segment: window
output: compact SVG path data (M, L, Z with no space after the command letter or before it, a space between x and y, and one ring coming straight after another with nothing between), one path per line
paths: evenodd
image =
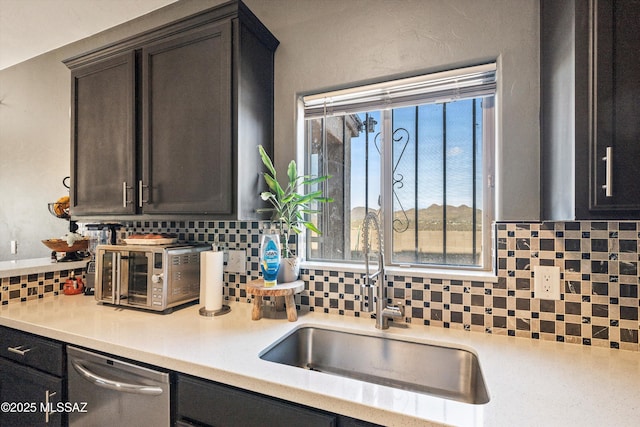
M495 143L494 128L495 63L467 68L303 97L304 106L307 171L310 175L329 174L333 177L325 183L325 192L335 202L318 206L320 212L310 218L324 234L307 233L307 259L317 261L362 261L362 221L367 212L375 211L382 225L385 256L388 264L418 266L435 265L482 269L490 269L493 157Z

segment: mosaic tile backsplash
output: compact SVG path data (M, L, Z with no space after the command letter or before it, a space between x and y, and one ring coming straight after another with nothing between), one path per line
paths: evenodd
M639 351L640 309L638 264L639 260L640 222L619 221L601 222L582 221L577 222L527 223L497 223L495 229L497 283L490 282L426 278L394 275L387 277L387 296L406 305L406 322L456 329L635 351ZM264 223L227 221L143 222L127 223L122 233L159 232L176 233L181 241L215 243L223 248L247 250L247 274L225 273L225 299L250 303L252 298L246 294L245 283L259 276L259 240ZM300 310L322 311L328 314L371 317L371 313L360 312L360 274L340 271L303 269L300 276L306 283L306 289L295 297ZM2 278L2 304L28 299L32 284L42 282L43 297L59 290L64 279L53 273L41 277ZM554 265L560 267L562 288L560 301L533 298L533 268L537 265ZM28 289L18 293L15 289Z
M84 279L84 269L74 269L49 272L0 278L0 303L4 305L17 302L24 302L49 296L62 294L63 285L73 272L75 276Z

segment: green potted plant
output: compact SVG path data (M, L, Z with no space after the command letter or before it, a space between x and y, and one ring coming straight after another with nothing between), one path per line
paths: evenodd
M321 212L311 206L315 203L323 203L334 202L331 198L324 197L321 190L305 193L305 187L327 181L332 176L326 175L317 177L298 175L297 164L294 159L288 164L287 175L288 181L286 187L282 187L278 181L273 163L269 156L261 145L258 148L263 163L268 171L262 174L270 190L261 193L262 200L269 202L273 207L258 209L258 212L268 212L272 214L271 219L280 225L282 259L278 281L289 282L297 280L299 273L299 257L295 256L289 245L292 233L299 234L305 229L321 234L320 230L311 222L306 219L306 215Z

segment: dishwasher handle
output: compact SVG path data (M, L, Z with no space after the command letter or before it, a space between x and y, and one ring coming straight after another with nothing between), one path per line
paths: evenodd
M163 394L163 389L159 387L127 383L106 378L98 375L92 372L83 365L77 360L71 360L71 363L76 371L83 377L97 386L117 391L136 394L149 395L155 396Z

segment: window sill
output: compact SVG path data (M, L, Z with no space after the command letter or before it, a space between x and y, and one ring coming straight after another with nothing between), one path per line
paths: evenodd
M498 281L498 277L491 271L464 270L458 269L432 268L401 267L397 266L388 266L384 268L387 275L416 277L431 278L454 280L479 281L495 283ZM300 264L302 269L348 272L359 274L365 274L365 268L363 264L340 263L314 262L312 261L305 261Z

